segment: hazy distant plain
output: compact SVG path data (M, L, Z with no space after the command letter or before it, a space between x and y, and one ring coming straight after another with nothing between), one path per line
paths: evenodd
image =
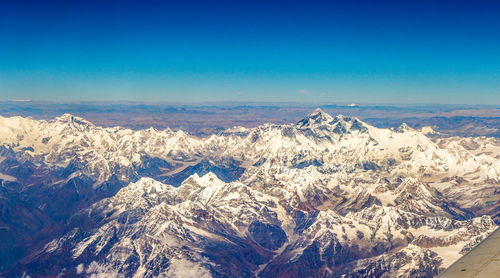
M65 113L69 113L86 119L98 125L105 126L120 126L133 129L141 129L151 127L158 129L171 128L175 130L181 129L195 135L204 136L212 134L234 126L254 127L264 123L272 123L281 124L297 121L318 106L331 115L340 114L357 117L370 124L380 127L396 127L404 122L415 128L430 126L446 136L458 135L463 136L487 136L500 137L500 107L496 106L448 105L411 105L353 104L297 103L259 103L231 102L184 104L179 103L173 104L166 103L160 104L133 102L91 102L69 103L39 102L27 101L5 101L0 103L0 116L28 116L38 119L51 119Z

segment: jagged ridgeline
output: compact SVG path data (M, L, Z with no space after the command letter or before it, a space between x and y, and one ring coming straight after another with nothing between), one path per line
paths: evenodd
M495 229L500 220L500 145L495 138L429 137L428 133L403 125L396 130L376 128L354 117L331 116L318 109L295 124L278 125L267 124L254 128L235 127L205 138L194 137L181 131L147 129L136 131L119 127L103 128L77 117L67 114L50 121L18 117L0 118L0 269L2 276L66 276L144 277L381 277L431 277L437 274Z

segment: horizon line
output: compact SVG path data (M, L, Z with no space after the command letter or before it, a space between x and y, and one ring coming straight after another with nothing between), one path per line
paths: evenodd
M416 103L388 102L335 102L331 101L327 102L317 101L234 101L230 100L220 101L152 101L130 100L79 100L67 101L45 100L21 99L10 99L6 100L0 100L0 104L10 103L19 105L38 104L71 104L69 105L79 104L139 104L155 106L166 105L185 105L189 106L204 105L218 105L244 104L265 105L283 105L306 106L318 105L322 106L329 105L356 108L362 106L378 106L382 105L387 106L462 106L475 107L479 106L496 107L500 106L500 104L482 103L473 104L465 103L426 103L414 102Z

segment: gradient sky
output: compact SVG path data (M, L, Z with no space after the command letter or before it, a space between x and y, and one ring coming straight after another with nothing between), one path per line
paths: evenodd
M23 99L58 101L109 101L132 100L151 102L246 101L308 101L374 103L419 103L500 104L500 4L496 1L332 1L188 1L18 1L0 1L0 100Z

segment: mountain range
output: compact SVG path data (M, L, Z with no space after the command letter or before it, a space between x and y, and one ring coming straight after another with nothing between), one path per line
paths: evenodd
M68 113L49 121L22 117L0 117L0 251L0 274L9 277L111 277L434 277L497 228L500 221L500 142L494 137L455 137L434 136L432 128L413 129L404 124L394 129L373 127L355 117L332 116L317 108L296 124L265 124L254 128L234 127L206 137L197 137L182 131L148 129L134 130L118 127L101 127Z

